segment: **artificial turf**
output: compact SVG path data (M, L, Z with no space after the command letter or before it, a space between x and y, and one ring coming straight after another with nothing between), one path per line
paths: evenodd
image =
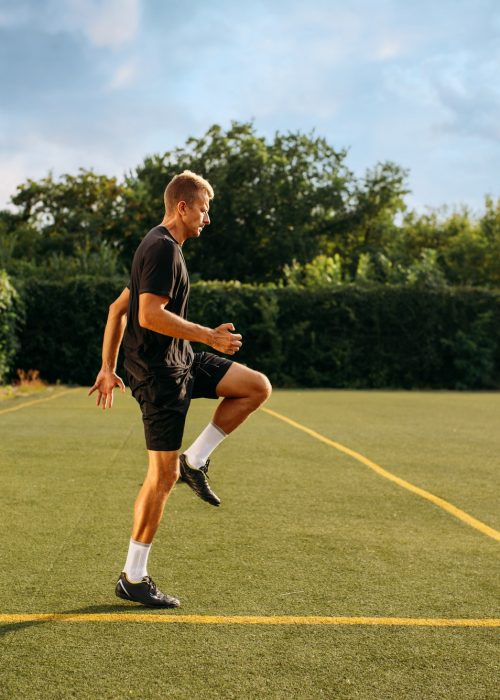
M182 599L181 614L224 615L315 615L432 618L498 618L498 543L430 503L385 480L351 458L260 411L217 449L210 470L213 487L223 501L219 510L200 502L184 484L174 488L150 557L150 573L164 590ZM0 698L356 698L390 700L433 698L498 698L498 629L381 627L245 626L110 622L28 622L1 625ZM8 414L1 411L27 399L3 401L0 406L0 504L4 525L0 533L0 613L75 612L148 612L115 599L112 591L126 554L133 502L146 466L140 415L131 396L117 396L112 411L99 412L82 389ZM498 475L500 395L436 392L276 391L268 406L367 456L385 468L447 500L487 524L498 529ZM213 404L199 400L192 405L185 436L186 445L208 421Z

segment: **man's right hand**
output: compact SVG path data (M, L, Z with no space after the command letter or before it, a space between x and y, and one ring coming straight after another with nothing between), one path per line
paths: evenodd
M118 386L123 393L125 393L125 386L122 380L114 371L103 369L101 369L97 376L95 383L88 393L89 396L96 391L98 392L97 396L96 405L101 406L103 410L107 408L111 408L113 404L113 389Z
M236 353L242 346L242 336L233 332L236 329L232 323L225 323L212 330L212 338L210 344L213 348L225 354L232 355Z

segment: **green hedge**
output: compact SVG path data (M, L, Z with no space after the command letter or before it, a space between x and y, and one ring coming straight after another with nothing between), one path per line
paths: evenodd
M92 384L101 361L102 336L109 305L123 288L123 282L115 280L94 280L86 278L76 278L67 282L38 280L25 281L19 286L26 308L26 321L20 337L20 350L15 359L16 367L39 370L42 378L50 382L58 381L85 385Z
M193 290L190 316L211 326L224 320L233 321L245 338L239 359L265 372L279 386L377 388L500 388L500 292L456 289L426 290L414 288L381 286L366 288L351 286L317 290L290 288L269 289L200 283Z
M266 373L276 386L380 388L384 387L477 389L500 388L500 292L456 289L432 290L392 287L361 288L353 286L314 290L291 288L254 287L235 283L200 283L192 285L189 315L191 320L211 326L232 321L245 338L238 360ZM68 283L32 281L25 283L22 292L27 309L26 323L21 338L21 350L16 359L16 367L37 369L46 380L91 384L100 365L102 334L109 304L123 289L123 281L76 279Z
M5 271L0 270L0 383L4 381L9 376L18 347L19 331L24 319L22 303L17 292Z

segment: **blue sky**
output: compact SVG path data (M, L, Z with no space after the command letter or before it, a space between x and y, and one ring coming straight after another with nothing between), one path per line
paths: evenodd
M338 149L349 148L347 164L359 175L379 161L392 160L410 170L408 204L422 211L427 207L467 205L481 211L485 193L500 197L500 0L251 0L30 0L0 0L0 206L5 204L19 182L53 173L74 172L81 166L117 176L139 164L146 155L183 145L187 137L200 135L215 122L227 128L232 120L253 121L258 132L271 138L276 131L315 131Z

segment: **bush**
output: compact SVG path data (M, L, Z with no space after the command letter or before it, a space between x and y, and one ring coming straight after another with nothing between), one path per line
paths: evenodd
M351 286L330 290L309 291L280 289L281 302L280 327L283 346L289 350L278 381L284 384L322 387L391 388L491 388L500 386L500 297L499 293L445 289L437 290L382 286L366 288ZM464 345L464 337L475 343L473 351Z
M237 360L265 372L277 386L379 388L422 388L477 389L500 388L500 293L486 290L379 286L363 287L353 285L311 289L295 287L252 286L235 282L219 283L198 282L192 285L189 316L191 320L213 327L224 322L233 322L245 341ZM21 337L22 348L17 357L17 367L38 369L45 380L91 384L100 366L102 335L109 305L123 289L123 279L99 280L80 278L67 282L32 281L25 283L22 292L28 310L26 324Z
M23 320L23 308L18 294L5 271L0 270L0 383L5 381L11 375L13 360L18 348L18 332Z
M20 337L21 347L16 359L16 368L39 370L41 377L50 382L59 381L86 385L92 383L101 363L101 352L103 332L109 305L124 287L122 279L104 279L98 280L82 277L67 281L26 280L20 288L27 307L26 323Z

